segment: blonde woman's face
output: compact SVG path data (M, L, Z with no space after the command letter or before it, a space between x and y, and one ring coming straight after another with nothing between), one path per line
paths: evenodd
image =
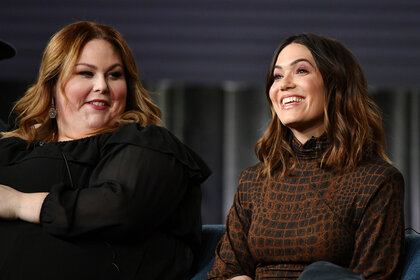
M295 43L291 43L284 48L278 55L273 74L274 81L270 89L269 95L276 113L279 119L283 125L289 127L297 139L302 143L304 143L313 136L318 137L325 131L324 122L324 92L325 90L323 80L315 61L310 51L306 46Z
M60 79L55 88L54 94L57 111L57 120L59 141L78 139L89 136L97 130L113 123L125 110L127 94L127 85L122 61L119 54L109 42L101 39L94 39L87 43L84 47L77 61L69 80L65 85L64 92L61 90L62 86Z

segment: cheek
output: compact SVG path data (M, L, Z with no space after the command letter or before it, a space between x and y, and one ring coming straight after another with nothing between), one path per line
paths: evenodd
M117 90L116 92L117 96L117 98L121 100L125 100L127 96L127 87L125 83L121 85L120 85Z
M113 94L114 103L115 102L117 102L119 107L124 107L121 109L124 109L126 104L127 94L127 88L126 83L122 83L118 85L116 85L113 89L114 96Z
M271 101L273 104L273 106L276 102L278 95L278 91L277 91L275 86L273 84L270 88L269 93L269 97Z
M325 89L323 84L319 84L318 87L316 99L317 99L318 106L319 110L323 111L325 102Z
M280 112L280 106L279 93L275 86L270 87L269 96L273 107L277 114L277 116Z
M65 88L65 95L66 97L63 96L63 100L71 106L74 105L83 104L87 95L88 95L90 91L89 87L85 84L81 83L69 83Z
M318 81L318 80L313 79L315 80L309 80L305 85L305 90L309 95L311 99L311 106L315 106L318 110L320 107L323 108L324 102L324 87L323 83Z

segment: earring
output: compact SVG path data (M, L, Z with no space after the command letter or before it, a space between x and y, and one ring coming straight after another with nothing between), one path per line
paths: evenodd
M52 102L51 107L49 110L49 117L52 119L56 118L57 113L54 101L54 98L52 98Z

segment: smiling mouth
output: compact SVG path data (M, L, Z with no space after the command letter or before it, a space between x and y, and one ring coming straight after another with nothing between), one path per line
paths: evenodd
M293 103L297 103L303 101L303 98L294 96L292 97L287 97L282 100L281 104L284 105L290 104Z
M97 101L94 101L90 102L87 103L98 106L107 106L107 103L105 102Z

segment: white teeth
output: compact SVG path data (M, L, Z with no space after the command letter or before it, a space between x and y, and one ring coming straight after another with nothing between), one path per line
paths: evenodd
M288 97L283 99L282 101L282 105L288 104L294 102L299 102L303 100L303 98L298 97L294 96L292 97Z
M94 101L92 102L88 102L91 104L98 106L104 106L107 104L104 102Z

